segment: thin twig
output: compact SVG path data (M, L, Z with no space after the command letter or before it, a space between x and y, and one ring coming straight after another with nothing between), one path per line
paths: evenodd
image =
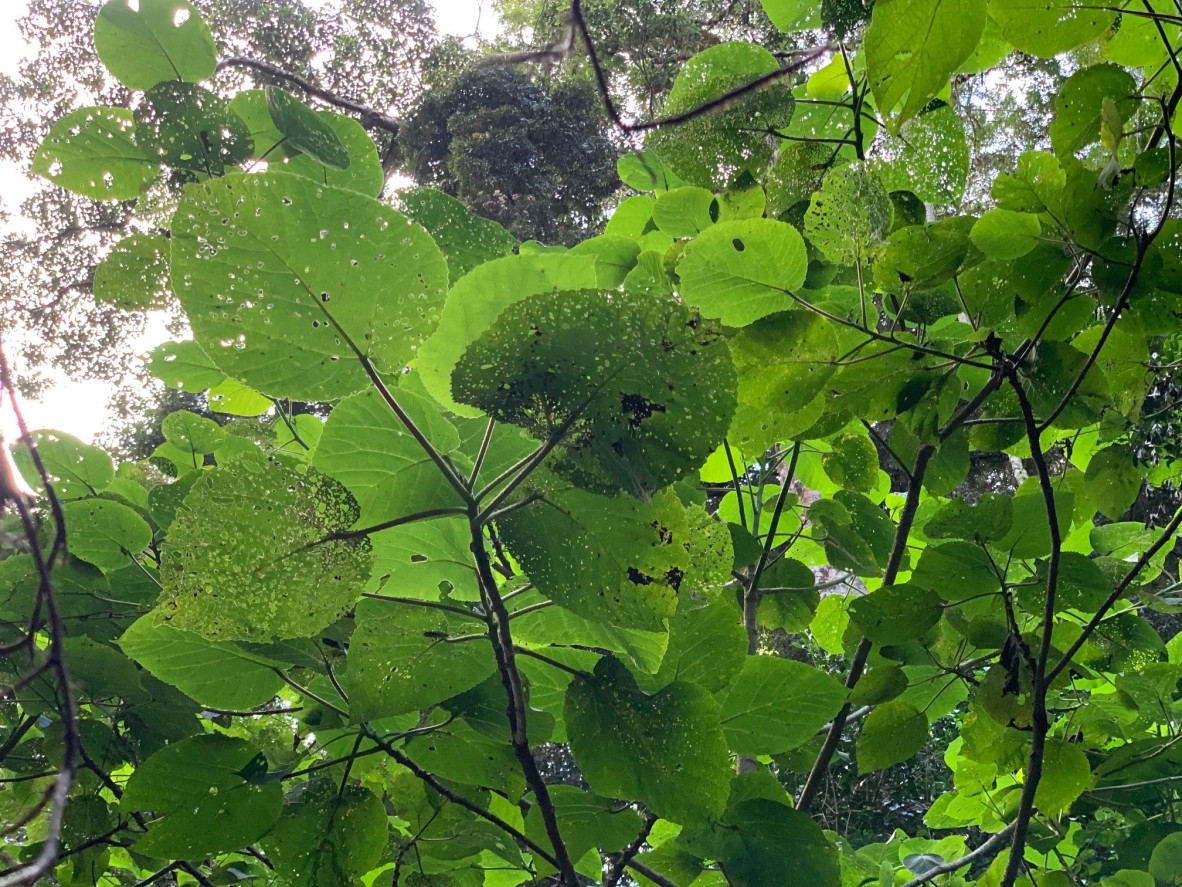
M958 859L945 862L935 866L923 874L907 882L902 887L918 887L932 880L940 875L953 872L985 856L1001 845L1015 829L1016 823L1012 822L1001 831L994 834L978 847Z
M471 552L475 560L482 603L490 617L488 635L506 693L506 711L512 746L527 785L533 793L548 838L552 846L556 869L564 887L579 887L579 879L560 830L554 805L529 745L526 721L527 706L523 684L515 659L515 648L510 627L510 615L499 593L485 546L481 520L473 502L469 521L470 525ZM506 492L512 487L512 483L502 492Z
M215 73L231 67L247 68L288 82L297 86L308 94L325 102L356 114L366 123L373 127L378 128L397 136L401 125L398 120L359 103L347 99L314 84L307 79L265 61L238 56L233 56L221 60L218 64Z
M921 497L922 484L929 464L936 451L935 446L925 445L918 450L906 499L900 514L894 540L882 580L884 586L894 582L899 571ZM847 702L841 708L835 717L803 786L796 804L797 809L804 811L810 807L820 787L839 742L852 706ZM873 645L867 638L863 638L855 651L845 684L851 690L861 677Z

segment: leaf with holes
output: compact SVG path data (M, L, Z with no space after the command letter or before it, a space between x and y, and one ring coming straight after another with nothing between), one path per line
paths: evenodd
M693 684L674 682L650 697L639 690L629 672L612 658L604 658L596 667L594 680L573 680L567 690L564 713L574 757L593 790L606 796L637 798L661 817L683 823L720 814L725 807L731 770L725 739L719 724L718 705L710 694Z
M96 200L127 200L139 198L159 174L159 163L152 160L134 139L135 123L132 112L122 108L90 107L76 110L57 121L33 155L32 172L68 190Z
M677 269L681 282L681 296L686 302L699 308L706 317L718 317L727 326L744 326L770 314L793 307L792 294L804 284L807 266L805 243L797 230L788 224L768 219L750 219L719 223L694 239L687 247Z
M585 488L604 492L619 488L642 497L696 470L723 439L735 407L735 374L720 328L683 305L627 293L608 294L587 290L526 299L509 307L466 352L454 371L453 382L456 398L483 409L498 420L519 425L541 439L565 434L554 459L554 469Z
M265 641L312 636L336 620L357 600L373 565L368 539L333 540L330 535L351 528L359 515L356 501L339 483L313 469L297 470L274 458L246 455L209 473L195 483L170 528L161 557L162 592L156 608L157 617L180 629L193 631L209 639Z
M232 377L268 396L323 401L360 391L367 382L361 359L388 373L403 367L437 323L447 281L446 261L427 233L398 213L356 192L321 185L296 175L269 172L261 175L235 176L189 187L173 218L172 286L189 317L195 338L218 367Z

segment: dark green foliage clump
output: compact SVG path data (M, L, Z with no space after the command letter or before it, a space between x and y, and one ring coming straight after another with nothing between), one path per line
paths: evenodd
M408 173L419 183L434 183L482 216L499 222L519 238L571 244L597 226L601 218L603 201L616 190L615 148L604 133L598 98L589 82L565 80L545 90L511 67L491 67L471 70L446 90L425 95L405 122L398 136Z

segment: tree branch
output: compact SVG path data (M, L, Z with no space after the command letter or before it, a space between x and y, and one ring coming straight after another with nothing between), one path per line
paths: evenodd
M911 473L912 482L909 487L883 577L883 585L893 584L899 571L921 497L922 485L928 466L936 451L933 445L924 445L917 452L914 468ZM797 800L797 809L807 811L815 798L839 743L852 707L847 701L835 716L816 759ZM845 686L851 690L860 678L873 645L869 639L863 638L855 651Z
M515 661L515 649L510 627L510 615L499 593L485 545L478 505L472 502L469 521L472 554L475 560L481 600L490 618L488 634L507 697L506 711L512 745L527 785L533 793L549 840L553 848L555 864L562 884L566 887L578 887L579 879L560 831L553 803L529 745L526 721L527 704L520 674Z
M369 107L345 98L314 84L310 81L269 62L240 56L234 56L221 60L217 65L215 73L234 67L245 68L283 80L297 86L308 94L329 104L356 114L369 126L383 130L397 137L401 126L400 121Z

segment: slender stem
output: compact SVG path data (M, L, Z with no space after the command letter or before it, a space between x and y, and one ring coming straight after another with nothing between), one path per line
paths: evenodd
M460 477L454 468L430 442L390 391L368 357L353 345L350 339L346 338L375 388L391 410L444 476L466 504L471 500L471 494L464 479Z
M604 887L614 887L623 876L626 868L639 852L647 840L658 818L647 811L644 816L641 829L637 836L621 851L612 857L605 871L602 883Z
M508 822L453 791L432 774L421 767L410 757L392 746L367 725L362 725L362 730L375 742L395 761L408 769L415 776L443 797L496 826L558 870L558 862L553 855Z
M349 716L347 712L293 680L280 668L276 667L271 670L295 691L312 700L328 710L332 711L347 720Z
M500 595L485 545L481 520L473 501L469 518L471 549L476 565L482 603L490 618L488 634L506 693L506 711L512 747L527 784L533 793L548 838L552 846L560 881L566 887L578 887L580 882L560 830L554 805L529 745L526 721L527 706L523 684L515 659L515 648L510 627L510 615Z
M911 473L912 481L900 514L895 536L883 577L883 585L893 584L899 571L921 497L922 483L929 464L937 448L931 445L924 445L918 450L914 467ZM847 702L841 708L834 719L797 800L797 808L806 812L815 799L841 738L844 727L851 711L851 704ZM873 645L869 639L863 637L855 651L845 685L849 689L853 688L861 676Z
M1176 540L1175 535L1182 524L1182 508L1175 514L1156 541L1140 555L1138 559L1112 591L1105 601L1087 623L1056 665L1047 672L1047 683L1052 683L1071 662L1074 657L1106 617L1111 610L1150 561L1168 542L1172 547Z
M659 887L679 887L678 884L645 864L642 863L635 859L627 861L626 866L641 875Z
M1052 481L1041 445L1041 432L1029 400L1015 368L1011 365L1007 372L1008 379L1015 392L1024 421L1032 458L1034 462L1048 522L1051 548L1047 563L1046 589L1041 638L1031 677L1032 686L1031 747L1018 809L1015 819L1010 854L1000 887L1013 887L1022 869L1027 836L1035 805L1035 796L1042 777L1047 738L1050 726L1047 708L1048 683L1046 679L1053 632L1059 568L1061 559L1062 542Z
M444 517L462 516L467 514L467 510L461 507L453 506L424 510L365 527L346 531L338 531L330 534L323 539L309 544L306 548L332 541L350 540L367 536L386 530L413 523Z
M475 460L473 468L468 479L467 486L470 491L473 489L478 478L487 454L492 438L496 423L494 418L490 417Z
M902 887L919 887L941 875L953 872L982 858L1003 844L1016 827L1016 822L1011 822L1001 831L994 834L975 849L959 858L939 864L923 874L907 882Z
M482 616L470 610L436 601L385 595L379 593L363 592L362 597L369 599L385 601L400 604L449 612L469 618L484 620Z
M746 516L745 506L743 500L743 493L741 487L737 466L729 441L724 439L723 444L725 453L732 478L734 491L736 495L740 520L740 525L745 529L749 528Z
M591 675L572 667L568 666L534 650L527 648L515 645L514 650L518 654L533 658L545 663L574 677L583 680L591 679Z

